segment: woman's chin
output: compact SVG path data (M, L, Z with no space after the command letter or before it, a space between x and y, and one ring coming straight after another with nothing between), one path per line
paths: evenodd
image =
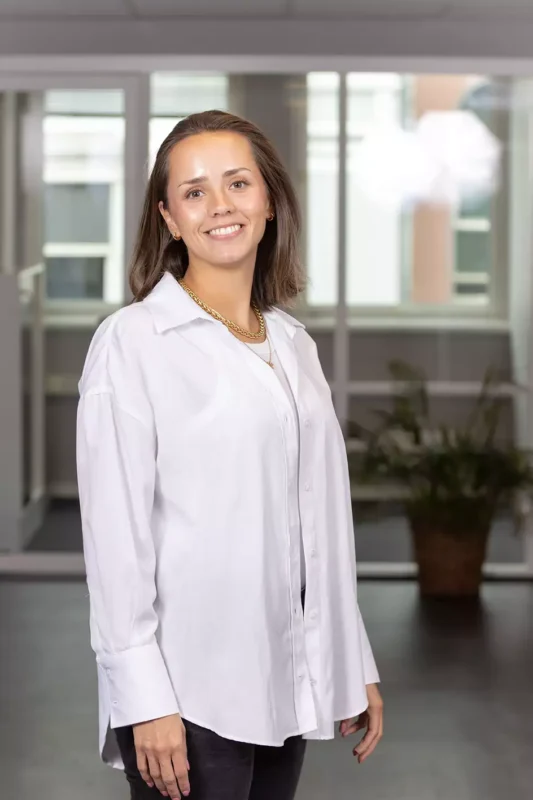
M252 249L239 247L229 247L227 246L209 250L211 251L205 254L202 260L214 266L239 266L250 262L254 265L257 252L257 248Z

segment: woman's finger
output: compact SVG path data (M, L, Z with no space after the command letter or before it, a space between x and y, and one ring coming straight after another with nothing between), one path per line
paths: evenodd
M365 722L363 721L356 720L348 726L344 728L342 735L345 737L351 735L364 728L365 728Z
M150 774L149 769L147 758L145 753L141 750L136 750L137 767L142 778L150 788L153 788L154 784Z
M359 763L363 763L374 750L381 738L382 732L382 713L380 709L379 712L371 713L369 715L368 731L359 744L354 749L354 755L358 756Z
M380 740L379 734L377 734L371 738L364 738L365 745L364 749L359 749L359 746L354 749L354 753L358 758L359 763L362 763L372 754Z
M150 775L157 788L163 796L168 796L164 783L162 779L161 771L158 759L154 755L148 754L147 755Z
M178 782L179 788L184 796L187 797L190 793L189 771L190 767L189 762L182 752L177 751L173 756L172 761L174 773Z
M366 710L354 718L345 719L341 722L339 726L339 732L344 736L349 728L355 724L365 728L368 722L368 716Z
M167 794L171 800L181 800L181 795L174 771L172 760L170 756L163 756L160 761L161 778Z

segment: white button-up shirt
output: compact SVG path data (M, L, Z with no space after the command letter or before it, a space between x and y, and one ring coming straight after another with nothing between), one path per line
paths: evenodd
M300 445L299 441L300 437L298 412L292 391L284 370L275 350L271 346L271 342L267 342L248 346L257 352L262 354L265 360L270 359L274 366L275 372L287 394L292 410L292 424L286 426L286 441L287 469L289 491L288 495L290 535L298 539L300 550L300 586L305 588L305 557L299 507L299 497Z
M126 307L104 320L93 337L79 386L77 457L85 558L90 599L91 644L97 656L100 711L100 745L103 758L119 768L122 764L111 729L176 713L231 740L280 746L289 735L332 739L335 721L357 715L368 706L365 685L379 679L357 603L354 541L346 448L314 342L303 325L278 308L265 314L270 336L291 386L300 422L299 513L307 566L305 614L300 601L299 542L289 501L294 476L289 469L289 426L296 424L288 396L272 369L193 301L168 272L144 301Z

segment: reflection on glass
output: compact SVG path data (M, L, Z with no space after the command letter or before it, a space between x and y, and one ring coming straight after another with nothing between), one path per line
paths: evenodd
M54 91L45 93L44 144L44 209L45 229L44 256L50 272L46 282L48 299L77 300L98 300L117 305L123 301L124 273L124 170L123 166L125 129L123 92L119 90Z

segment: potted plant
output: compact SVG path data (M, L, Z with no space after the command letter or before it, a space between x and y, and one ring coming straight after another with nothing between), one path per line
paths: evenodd
M370 432L358 427L359 436L366 442L366 452L361 462L354 466L354 471L361 479L399 484L407 490L403 504L410 526L421 594L433 596L474 596L479 593L488 537L496 512L503 507L517 509L517 498L530 496L533 489L533 472L528 454L512 444L503 444L496 439L504 400L495 391L498 383L491 371L487 373L469 418L461 428L432 424L429 412L429 400L426 379L422 372L402 362L394 361L389 366L396 389L393 396L392 409L375 411L380 423Z

